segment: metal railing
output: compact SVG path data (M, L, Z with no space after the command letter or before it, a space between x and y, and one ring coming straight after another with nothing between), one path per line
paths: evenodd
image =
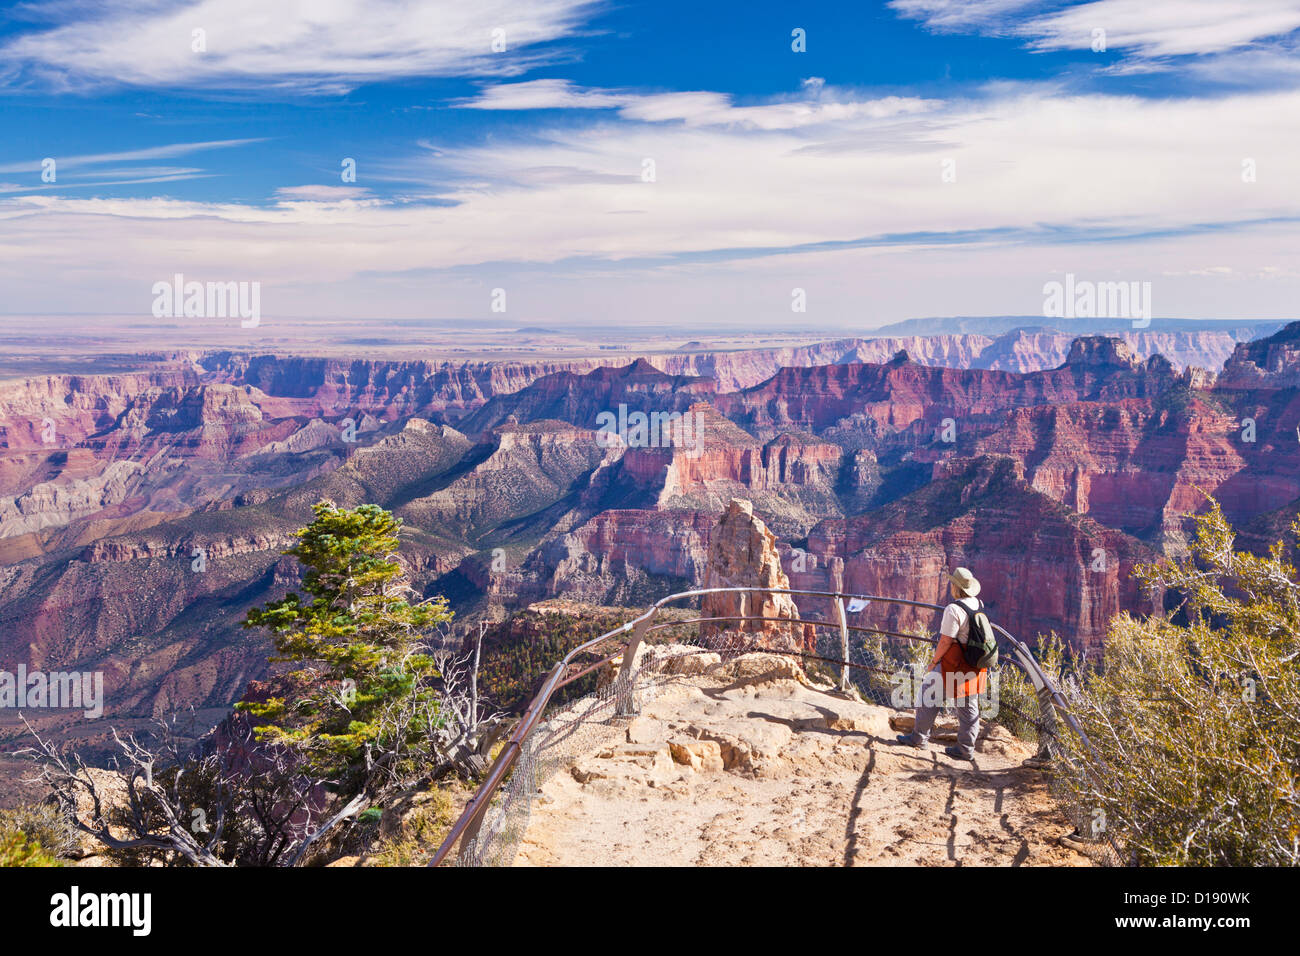
M848 624L844 601L861 601L870 605L891 605L943 612L944 605L871 595L784 588L730 587L686 590L664 597L629 622L572 648L549 670L484 778L428 865L439 866L459 847L457 864L479 865L491 857L508 864L515 847L497 847L498 853L488 854L483 837L485 821L511 772L529 778L507 796L499 815L513 812L523 819L504 840L520 840L537 788L544 780L533 739L557 690L619 660L617 676L605 693L566 706L572 719L558 722L541 744L552 744L562 736L573 736L584 721L609 727L636 715L637 657L648 634L677 627L732 622L764 622L782 627L834 628L839 634L839 658L769 647L752 647L747 650L789 655L840 666L839 689L847 692L853 685L849 673L854 669L885 671L879 667L851 660L849 633L864 632L888 638L933 643L936 639L884 628ZM834 622L749 615L692 618L654 624L657 614L668 604L718 593L775 594L823 598L833 601ZM1050 744L1059 735L1057 712L1089 753L1095 753L1086 734L1067 706L1059 688L1044 671L1028 646L1000 626L993 624L1009 660L1028 678L1039 706L1037 720L1022 713L1017 715L1035 728L1041 747L1061 757L1060 749ZM618 642L620 648L570 674L570 670L581 657L610 642ZM1108 863L1121 859L1119 848L1101 841ZM497 833L511 829L502 824Z

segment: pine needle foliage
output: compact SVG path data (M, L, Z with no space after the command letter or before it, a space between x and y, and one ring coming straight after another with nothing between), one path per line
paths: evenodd
M436 699L427 682L436 675L433 660L424 652L422 640L428 631L451 620L452 614L443 597L412 603L413 592L396 554L402 521L375 504L343 509L324 501L313 506L313 522L296 532L297 543L284 553L295 556L304 568L301 591L249 611L243 627L270 629L276 650L272 660L294 664L286 682L296 689L292 696L236 705L260 721L256 728L259 739L296 748L306 757L312 770L334 780L367 770L367 753L403 742L381 739L386 735L419 735L421 727L392 724L392 705L416 697L436 707Z

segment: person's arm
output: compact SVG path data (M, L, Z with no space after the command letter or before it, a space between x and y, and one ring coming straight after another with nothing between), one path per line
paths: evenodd
M932 660L929 665L928 669L932 670L939 665L940 661L952 645L952 637L942 634L936 646Z
M941 623L940 638L936 645L933 657L928 669L934 669L950 648L956 636L959 632L961 623L958 617L958 613L954 604L949 604L945 609Z

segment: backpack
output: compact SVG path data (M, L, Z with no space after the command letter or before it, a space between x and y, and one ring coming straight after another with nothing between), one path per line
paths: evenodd
M983 602L978 602L978 609L973 612L959 601L955 603L966 612L968 619L968 636L965 643L960 643L967 666L976 669L994 668L998 661L998 646L993 628L984 610Z

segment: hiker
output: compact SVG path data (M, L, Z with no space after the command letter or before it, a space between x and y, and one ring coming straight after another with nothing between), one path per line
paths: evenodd
M972 617L984 607L977 597L981 589L980 583L967 568L958 567L948 576L953 600L945 609L940 628L940 636L927 672L922 680L913 733L897 735L898 742L920 749L925 747L936 718L945 700L954 698L959 722L957 745L945 747L945 754L957 760L973 761L975 744L979 730L979 695L987 690L988 668L973 668L967 661L964 648L969 638Z

